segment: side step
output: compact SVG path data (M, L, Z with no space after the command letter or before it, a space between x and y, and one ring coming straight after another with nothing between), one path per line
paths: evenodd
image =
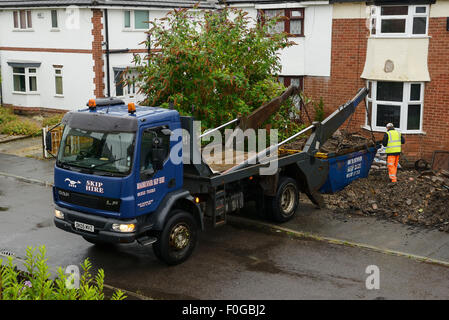
M145 236L137 239L136 240L140 245L147 246L152 244L156 242L158 238L154 237Z

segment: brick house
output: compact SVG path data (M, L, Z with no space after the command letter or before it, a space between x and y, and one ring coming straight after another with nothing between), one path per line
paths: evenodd
M47 110L60 111L77 109L85 105L87 100L93 97L118 96L127 101L140 101L135 86L123 86L120 81L123 70L132 66L133 54L145 55L148 49L142 43L147 39L148 21L163 17L174 8L186 7L190 8L196 4L197 0L164 1L158 0L123 1L119 0L0 0L0 68L2 76L1 95L3 105L10 105L25 111ZM215 1L200 1L200 8L213 9L217 6Z
M262 13L267 16L286 15L290 20L277 24L275 31L288 31L296 45L280 52L282 67L280 79L286 85L299 84L307 95L315 99L323 98L327 114L354 94L359 87L368 86L372 91L367 101L370 117L361 106L349 123L350 128L370 136L371 125L378 140L382 137L385 123L392 122L405 135L407 142L403 150L409 159L423 158L430 160L434 150L449 150L449 134L447 106L449 102L449 65L448 61L449 37L448 24L449 0L416 0L404 1L378 0L366 2L347 0L315 1L227 0L225 4L243 9L256 21ZM2 74L2 103L25 109L39 109L43 107L57 110L78 109L89 97L118 96L127 101L139 101L136 88L124 87L117 81L125 68L132 66L132 54L145 54L147 49L140 43L146 39L147 21L163 17L170 9L178 7L192 7L197 1L186 0L172 1L145 0L135 1L113 0L43 0L39 1L21 0L0 0L0 66ZM221 7L219 1L200 1L200 8L215 9Z
M405 135L406 143L403 150L409 160L423 158L430 161L434 150L449 150L449 3L441 0L385 1L364 2L347 0L333 0L332 35L332 53L330 77L304 77L304 91L311 96L324 98L327 113L351 96L359 88L365 85L369 87L371 92L367 102L370 112L370 118L363 107L359 109L349 124L351 128L370 136L370 124L375 132L376 139L382 139L385 123L392 122Z
M2 105L12 105L16 108L29 111L42 109L67 110L79 108L91 97L118 96L127 101L140 101L136 88L124 87L117 83L122 71L127 67L131 67L133 54L145 55L147 49L140 43L146 39L147 21L163 17L171 9L181 7L191 8L197 1L193 0L169 1L145 0L138 1L102 0L97 1L85 0L43 0L39 1L25 0L0 0L0 66L2 73ZM296 84L302 86L304 75L330 77L331 33L332 7L328 1L234 1L225 3L246 10L256 22L261 11L268 15L287 14L291 20L279 24L275 30L289 32L296 45L281 52L282 71L279 78L285 85ZM209 9L218 9L222 5L218 0L200 1L200 8Z

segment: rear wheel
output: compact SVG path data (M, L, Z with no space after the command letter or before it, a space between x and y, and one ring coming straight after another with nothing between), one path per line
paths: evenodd
M182 263L190 257L196 245L198 237L198 229L197 224L193 216L189 213L182 210L176 210L172 216L168 220L159 236L157 241L153 244L153 250L156 256L157 257L169 265L174 265Z
M278 189L275 197L268 197L267 202L267 206L270 212L271 217L274 221L279 222L285 222L290 220L295 214L298 206L299 200L299 192L297 184L295 180L291 178L287 177L281 177L279 181Z

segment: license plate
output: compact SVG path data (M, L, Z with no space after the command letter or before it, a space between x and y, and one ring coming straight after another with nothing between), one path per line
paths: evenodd
M75 222L75 228L78 229L90 232L94 232L94 226L92 225L87 224L79 222Z

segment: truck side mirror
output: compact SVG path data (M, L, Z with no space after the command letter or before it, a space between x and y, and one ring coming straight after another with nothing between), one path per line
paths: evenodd
M47 131L49 132L46 132L45 141L45 147L48 152L50 152L52 149L52 140L51 131Z

